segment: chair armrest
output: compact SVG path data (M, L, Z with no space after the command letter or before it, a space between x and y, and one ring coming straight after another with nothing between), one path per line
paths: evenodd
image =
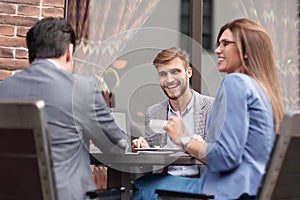
M188 200L195 200L195 199L199 200L203 200L214 199L214 195L204 194L198 194L182 192L171 191L165 190L160 190L158 189L154 192L158 194L158 199L161 200L180 200L178 199L183 200L181 199Z
M98 190L88 191L86 193L86 200L97 200L99 199L104 200L108 200L121 199L121 196L122 194L125 190L125 188L121 187L123 188L111 188Z

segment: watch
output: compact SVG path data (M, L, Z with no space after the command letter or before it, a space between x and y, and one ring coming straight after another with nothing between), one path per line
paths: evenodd
M181 139L181 146L184 151L186 151L187 145L188 144L191 142L192 138L190 136L186 136L182 138Z

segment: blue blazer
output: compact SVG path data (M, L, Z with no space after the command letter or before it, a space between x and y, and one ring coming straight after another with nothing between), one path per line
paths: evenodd
M0 83L0 99L16 99L39 100L44 100L49 133L50 137L55 176L59 199L64 200L68 199L77 200L85 199L85 195L86 191L95 189L91 174L89 154L89 143L90 139L104 152L110 152L123 151L118 146L128 139L126 135L117 126L114 121L98 88L96 81L86 78L72 75L60 69L47 59L35 60L31 65L13 76L6 79Z
M275 139L274 124L272 108L265 94L255 81L247 75L239 73L232 73L224 77L208 118L207 127L207 150L208 169L206 179L203 186L203 193L214 194L216 199L228 200L229 199L236 199L244 193L251 195L256 195L262 179Z

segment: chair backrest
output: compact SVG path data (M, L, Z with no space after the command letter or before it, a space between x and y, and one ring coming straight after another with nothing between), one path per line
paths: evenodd
M111 108L111 113L114 118L116 123L120 128L121 129L130 136L130 132L129 123L128 113L126 109L118 108Z
M275 145L273 149L272 155L261 187L257 196L257 199L262 200L266 200L273 199L271 200L294 199L300 199L300 135L300 111L290 111L286 113L281 126L280 133L278 137Z
M57 199L54 176L52 169L51 153L44 114L44 101L0 101L0 185L0 199L13 200L25 199L38 200L53 200Z
M111 113L114 118L114 119L116 123L119 127L122 130L127 134L130 139L131 137L130 131L129 118L128 111L126 109L120 108L111 108ZM131 151L131 143L129 143L129 145L128 150Z
M128 136L130 138L131 136L129 130L129 122L128 113L126 109L118 108L110 108L111 114L113 117L115 121L119 128L125 132ZM101 153L101 150L92 143L90 145L90 154L99 153ZM97 164L98 162L91 154L91 163L93 164ZM130 152L131 148L131 143L129 143L128 151L129 150Z

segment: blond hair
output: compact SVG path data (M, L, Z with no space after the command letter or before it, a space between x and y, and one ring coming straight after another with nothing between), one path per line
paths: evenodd
M224 25L221 29L218 36L218 41L224 31L228 29L232 32L235 39L238 50L240 54L240 58L242 62L242 67L241 72L246 74L254 78L263 89L268 97L272 107L274 117L275 125L275 129L276 133L279 133L280 124L282 120L284 114L284 110L281 97L275 62L274 55L273 47L271 39L269 35L262 25L252 20L243 18L242 19L238 19Z
M165 64L177 57L181 59L184 65L185 71L189 66L190 68L189 61L189 60L187 52L177 47L174 47L170 48L163 50L159 53L157 55L154 59L153 61L153 65L157 68L160 64L161 65Z

